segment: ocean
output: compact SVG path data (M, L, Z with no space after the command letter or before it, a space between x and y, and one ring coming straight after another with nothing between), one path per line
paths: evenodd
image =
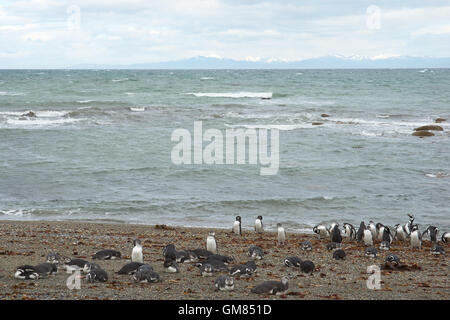
M402 70L8 70L0 71L0 220L75 220L204 227L231 228L236 215L242 215L243 229L252 229L256 216L263 215L266 228L274 230L277 222L282 222L288 232L308 232L318 223L347 222L358 226L363 219L392 225L408 222L407 213L413 213L422 230L430 223L445 231L450 230L450 69L402 69ZM224 131L228 128L279 128L279 169L276 175L260 175L258 165L246 164L235 165L173 164L170 154L175 145L171 138L174 129L183 128L193 132L194 121L201 121L204 129L212 128ZM433 137L420 138L410 135L417 126L432 124L438 116L449 119L439 124L445 131L436 131ZM26 116L31 110L35 116Z

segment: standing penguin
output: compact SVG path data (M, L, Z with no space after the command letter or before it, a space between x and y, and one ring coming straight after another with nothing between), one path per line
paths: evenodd
M340 230L337 224L336 224L331 231L331 241L340 245L342 241L342 238Z
M361 242L363 239L365 229L366 231L366 226L364 222L362 221L360 224L359 228L356 234L356 240L359 242Z
M255 232L260 233L262 233L264 231L263 226L263 221L262 223L263 218L260 214L255 221Z
M217 254L218 253L218 249L214 231L210 231L208 237L207 235L206 244L206 250L213 253L213 254Z
M349 223L344 223L344 232L345 236L349 237L349 239L351 239L355 240L356 238L356 231L353 225Z
M389 227L385 226L384 227L382 237L382 242L389 242L389 244L392 243L393 239L393 237Z
M143 263L143 252L141 242L139 239L134 239L136 240L133 240L134 247L133 247L131 255L131 260L132 262L136 262Z
M321 224L314 226L313 228L313 232L317 234L318 234L320 240L323 236L325 238L329 237L330 234L326 226Z
M415 219L413 215L411 214L407 214L410 219L405 225L404 228L408 236L410 236L412 227L413 225L413 223Z
M233 225L233 231L235 234L242 235L241 230L241 216L237 216L235 221Z
M376 239L377 235L378 231L377 233L377 228L374 222L372 220L368 222L370 223L369 224L370 230L372 234L372 238L375 239Z
M407 233L403 225L398 224L396 225L395 226L395 234L394 238L395 238L401 241L405 241L407 237Z
M379 223L376 224L377 234L377 238L373 238L378 240L381 241L383 240L383 236L385 228L385 226L383 224Z
M284 245L285 243L286 238L286 234L284 228L283 228L281 223L277 223L277 230L278 234L277 236L278 244L280 245Z
M438 233L439 233L439 229L437 227L433 226L429 226L422 234L422 239L425 234L426 234L430 237L430 241L434 243L438 242L437 241Z
M446 232L442 234L441 240L443 243L447 243L450 242L450 232Z
M422 236L418 228L418 225L416 224L411 227L411 231L410 238L411 248L417 248L421 249L422 241Z
M367 225L366 230L364 230L363 237L364 244L368 246L373 246L373 239L371 230L369 225L368 227Z

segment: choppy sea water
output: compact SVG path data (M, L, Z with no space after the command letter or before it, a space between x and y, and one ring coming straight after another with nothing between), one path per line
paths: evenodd
M274 229L276 222L282 222L288 231L306 231L317 223L348 222L358 225L361 220L372 220L392 225L408 221L407 213L413 213L419 225L435 224L448 231L450 226L450 69L419 70L204 70L200 71L44 70L0 71L0 219L27 220L98 220L134 223L231 228L235 215L241 215L244 227L251 228L257 215L262 215L267 227ZM261 176L257 165L174 165L170 157L175 143L170 140L175 128L193 129L194 121L202 121L204 129L251 128L279 128L280 167L277 175ZM436 117L448 118L447 122L439 123L445 130L425 139L410 136L415 127L434 123ZM23 116L31 110L37 117Z

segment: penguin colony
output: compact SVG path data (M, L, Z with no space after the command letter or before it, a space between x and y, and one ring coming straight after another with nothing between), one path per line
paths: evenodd
M421 249L423 238L428 237L432 243L431 253L436 255L445 254L444 246L438 244L439 240L444 244L450 242L450 232L445 232L439 239L439 229L434 226L429 226L421 233L418 225L414 223L414 216L409 214L409 220L404 225L398 224L393 227L370 221L367 225L362 221L357 231L351 223L344 223L341 229L339 223L332 223L330 227L320 224L315 226L312 231L321 239L327 239L331 242L326 244L326 248L332 252L331 257L336 260L345 259L346 254L341 245L344 238L365 244L364 257L375 258L379 253L374 243L379 242L378 250L389 251L394 240L404 242L408 240L412 249ZM214 231L210 231L205 240L205 248L179 250L172 244L167 245L162 249L164 272L169 273L180 273L180 264L190 263L198 268L198 274L204 277L216 277L212 287L216 291L229 291L235 289L235 279L250 278L257 270L257 261L264 259L264 251L260 246L252 245L247 250L248 261L240 264L236 263L234 257L219 255L219 248ZM79 271L88 282L108 282L108 274L99 264L82 259L64 257L57 253L51 251L47 256L47 262L36 265L20 265L15 269L14 278L22 280L35 280L48 277L62 269L68 272ZM129 276L134 282L142 283L162 282L162 277L156 273L151 265L144 262L142 242L138 239L134 239L131 251L131 261L122 266L116 273L120 275ZM252 287L251 292L257 294L284 294L288 292L290 276L281 276L279 281L265 281ZM279 262L288 268L295 268L301 272L311 275L315 270L315 264L311 261L302 259L296 256L290 256ZM121 259L121 252L111 249L96 251L91 260L106 260ZM286 239L286 233L282 225L277 223L277 246L284 246ZM241 217L237 216L232 228L232 232L237 235L242 236ZM384 262L394 265L400 265L400 257L393 254L387 254ZM264 232L262 216L257 216L253 230L259 234ZM310 241L299 242L299 249L305 252L313 249Z

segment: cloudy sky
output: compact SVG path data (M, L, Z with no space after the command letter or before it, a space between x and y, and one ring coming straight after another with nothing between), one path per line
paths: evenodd
M361 56L377 59L394 56L450 57L450 0L371 1L359 0L188 0L87 0L75 1L53 0L0 0L0 68L52 67L65 67L81 64L128 64L176 60L198 56L209 56L253 61L260 60L297 60L328 55Z

